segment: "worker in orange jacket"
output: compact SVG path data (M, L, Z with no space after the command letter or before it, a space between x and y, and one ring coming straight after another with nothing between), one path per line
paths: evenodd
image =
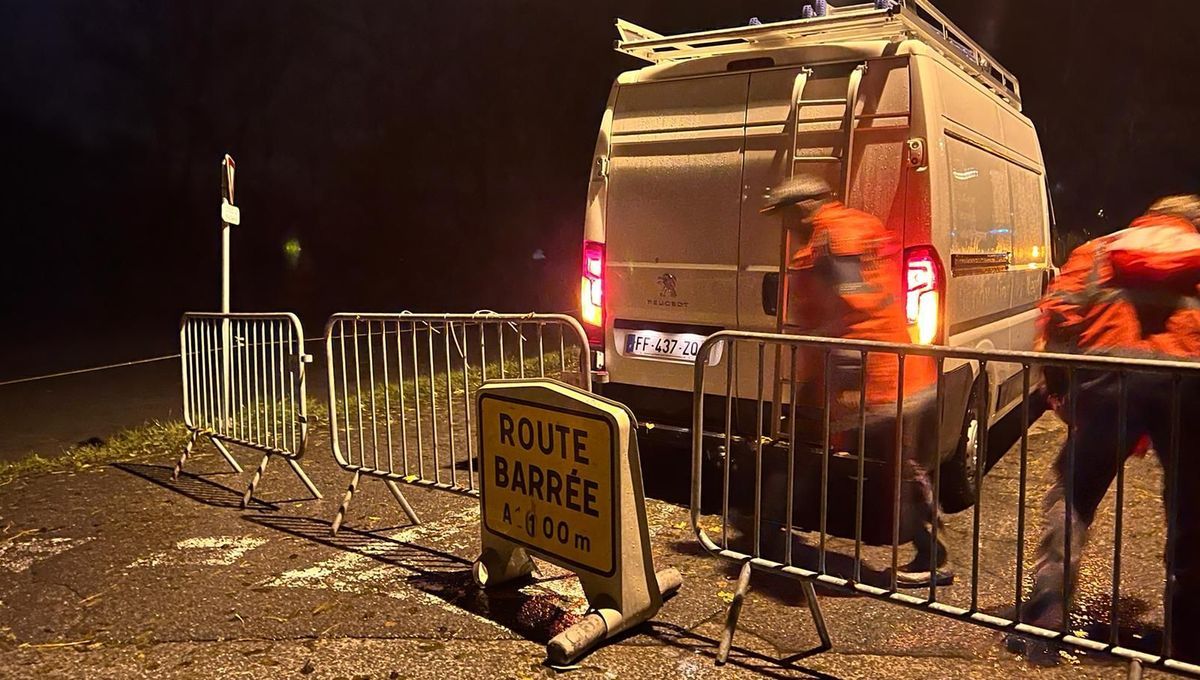
M1044 533L1039 546L1034 589L1025 620L1053 630L1064 625L1065 603L1074 592L1078 566L1089 526L1119 467L1150 440L1166 472L1167 496L1179 499L1176 507L1168 509L1168 534L1176 537L1173 564L1168 564L1173 621L1171 641L1176 657L1200 656L1200 505L1200 432L1189 422L1200 409L1200 381L1185 379L1178 384L1181 422L1172 423L1173 377L1165 373L1125 372L1125 448L1118 451L1121 390L1117 371L1076 371L1075 404L1067 376L1060 370L1046 370L1049 399L1069 427L1068 438L1055 462L1056 482L1044 501ZM1075 251L1041 303L1041 341L1047 351L1141 358L1200 361L1200 196L1180 196L1161 199L1127 229L1086 243ZM1071 494L1071 544L1069 569L1065 567L1068 487ZM1044 647L1028 647L1031 658L1054 659ZM1173 443L1178 444L1178 460L1170 461Z
M787 305L787 332L813 336L909 344L898 239L875 217L835 201L830 186L818 177L803 175L790 179L772 193L764 212L780 213L795 247L788 267L790 298L780 303ZM831 437L844 450L858 450L861 405L866 404L865 438L867 454L887 460L903 455L902 534L912 537L917 556L896 573L899 586L925 587L935 578L944 585L952 580L944 544L934 545L932 525L939 520L928 475L938 457L934 439L936 410L935 367L930 358L906 357L901 391L898 355L887 353L868 353L864 367L861 352L851 351L831 354ZM794 371L801 404L825 406L824 352L802 349ZM895 452L897 403L902 393L904 401L903 451Z

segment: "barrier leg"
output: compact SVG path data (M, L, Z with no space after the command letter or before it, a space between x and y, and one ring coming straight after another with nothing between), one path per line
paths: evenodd
M266 454L252 477L249 485L242 500L242 509L246 509L249 505L251 500L264 473L270 458L270 454Z
M1143 676L1143 667L1141 661L1135 659L1130 662L1128 677L1129 680L1142 680Z
M199 433L193 430L189 435L188 440L180 457L175 464L172 476L172 480L178 480L181 471L191 453Z
M827 628L813 584L809 581L804 581L801 585L804 594L808 604L809 610L821 642L821 651L825 651L832 648L832 641Z
M296 460L286 457L286 461L296 475L315 499L322 499L323 497L319 490L304 471L300 465Z
M342 502L333 521L331 531L331 536L336 536L339 530L350 503L359 483L361 477L360 473L356 471L353 476Z
M729 654L741 609L747 592L752 571L751 563L748 559L743 565L737 584L733 598L728 611L726 623L719 645L716 660L717 665L724 665Z
M398 485L394 480L385 480L386 485L399 504L412 525L421 525L421 521L405 497Z
M241 474L244 471L237 461L231 454L222 442L210 435L209 439L218 451L230 465L235 473Z

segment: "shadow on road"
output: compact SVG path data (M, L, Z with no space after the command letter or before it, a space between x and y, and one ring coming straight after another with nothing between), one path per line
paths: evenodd
M168 466L126 463L115 463L113 467L203 504L216 507L240 509L244 492L223 485L201 476L186 472L182 473L177 481L172 478L173 468ZM250 509L264 511L277 511L279 506L252 498Z
M564 609L560 598L547 594L528 594L518 589L530 581L485 591L476 586L471 575L472 562L455 555L398 540L378 532L343 527L337 536L331 536L331 523L316 518L272 515L248 515L245 520L273 530L329 547L357 554L411 572L410 576L402 577L409 586L439 598L449 604L505 627L529 640L543 644L579 620L579 614Z
M801 661L826 651L823 647L818 646L810 650L778 659L738 647L734 644L727 661L729 665L752 671L761 676L771 678L814 678L822 680L838 680L837 677L811 669L796 664ZM704 636L676 625L658 622L650 622L640 630L650 637L664 644L715 660L719 641Z

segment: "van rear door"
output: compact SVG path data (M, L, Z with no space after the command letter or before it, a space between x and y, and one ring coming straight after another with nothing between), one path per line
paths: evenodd
M661 380L645 374L654 360L686 364L691 343L654 342L663 335L689 334L698 337L737 325L738 255L748 74L734 74L703 78L621 85L615 105L606 222L606 312L612 328L609 370L614 382L663 385Z

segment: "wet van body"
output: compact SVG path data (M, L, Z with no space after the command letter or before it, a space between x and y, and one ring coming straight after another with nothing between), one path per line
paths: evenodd
M1034 347L1037 302L1049 271L1049 222L1044 165L1035 127L1021 114L1016 80L985 78L963 67L963 57L902 32L889 37L888 17L864 32L879 39L768 41L724 54L664 61L622 75L612 89L596 149L584 237L601 292L588 310L589 280L585 255L584 319L593 338L593 360L604 394L631 405L648 434L686 437L692 412L693 360L702 338L720 330L788 331L778 315L781 218L759 213L771 188L794 172L822 174L846 204L875 215L904 244L904 258L916 252L935 260L936 329L911 328L914 341L974 348L1029 350ZM1020 366L989 364L987 381L979 379L977 366L947 362L942 457L973 453L973 434L1004 419L1022 400ZM736 361L734 393L753 405L760 385L756 357L713 356L713 364ZM987 389L987 414L973 413L972 389ZM725 394L724 384L714 384L713 396ZM719 418L724 407L705 409Z

